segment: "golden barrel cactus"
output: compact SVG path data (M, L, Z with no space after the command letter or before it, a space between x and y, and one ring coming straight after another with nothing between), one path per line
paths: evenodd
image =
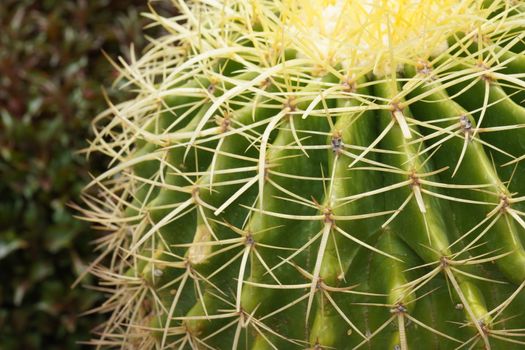
M92 343L100 348L147 349L525 349L525 160L525 5L521 1L435 0L174 0L179 15L164 18L153 10L147 16L168 34L154 39L141 57L117 64L124 88L134 95L129 100L113 104L93 122L95 135L87 152L103 153L110 159L108 171L95 175L85 196L83 216L105 232L96 242L101 256L90 267L109 299L98 309L109 316Z

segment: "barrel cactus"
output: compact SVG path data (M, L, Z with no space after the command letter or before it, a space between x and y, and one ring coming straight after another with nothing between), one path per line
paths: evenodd
M109 314L92 343L100 348L151 349L505 349L525 348L525 130L525 5L518 1L416 0L182 0L174 1L178 15L164 18L153 9L147 16L168 34L153 40L141 57L115 64L121 74L121 84L134 98L111 106L93 121L94 137L87 152L105 154L110 160L107 172L95 175L86 192L82 215L105 233L95 242L101 256L88 269L100 278L100 287L109 297L97 310Z

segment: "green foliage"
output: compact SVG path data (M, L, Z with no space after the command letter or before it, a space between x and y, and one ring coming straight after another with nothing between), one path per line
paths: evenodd
M102 49L115 56L129 51L129 43L133 41L138 49L145 46L140 34L145 21L138 13L146 8L144 1L80 0L76 1L24 0L2 0L0 4L0 271L0 346L1 350L16 349L74 349L80 347L75 342L89 340L89 331L101 321L100 316L79 317L80 313L94 307L100 296L97 292L71 286L86 262L92 260L92 248L89 243L93 238L88 225L75 219L73 210L67 205L78 200L80 190L89 179L85 158L74 151L86 147L90 120L107 105L102 95L101 85L109 86L115 76L113 68L101 54ZM104 163L95 158L91 166L92 170L100 169ZM84 283L91 283L93 279L86 279Z

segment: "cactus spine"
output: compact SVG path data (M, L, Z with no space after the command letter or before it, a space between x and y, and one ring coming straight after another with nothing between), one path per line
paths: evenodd
M102 256L90 268L110 297L99 309L110 314L93 345L126 349L476 349L524 348L525 306L525 166L525 43L525 6L517 1L432 0L424 1L263 0L191 1L174 1L180 15L168 19L153 12L147 15L170 34L154 40L141 58L115 65L135 98L112 106L94 121L95 136L88 151L106 154L112 165L87 186L99 188L96 196L86 192L83 215L107 233L97 241Z

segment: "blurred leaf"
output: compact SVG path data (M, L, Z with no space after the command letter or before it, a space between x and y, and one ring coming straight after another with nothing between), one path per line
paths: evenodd
M1 260L7 257L8 255L17 250L26 247L27 243L26 241L19 239L17 239L12 241L8 242L1 240L0 241L0 260Z

